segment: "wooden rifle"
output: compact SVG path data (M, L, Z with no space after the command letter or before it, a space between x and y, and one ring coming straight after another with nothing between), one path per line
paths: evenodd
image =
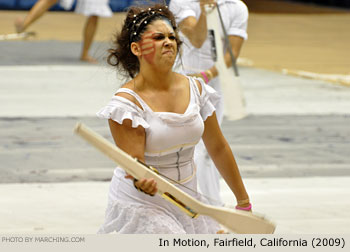
M219 207L208 205L201 202L181 190L160 176L160 175L156 169L145 164L132 157L128 154L86 126L81 123L78 123L75 128L75 133L80 136L115 162L130 175L137 179L146 178L152 178L157 182L158 194L178 207L192 218L196 218L199 215L205 215L212 218L233 232L236 233L248 234L273 233L275 229L275 225L267 220L250 212Z

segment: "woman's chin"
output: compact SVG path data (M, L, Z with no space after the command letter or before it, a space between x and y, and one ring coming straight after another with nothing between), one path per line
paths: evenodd
M166 71L167 70L172 69L175 62L175 60L173 59L169 59L167 60L161 61L163 62L159 64L158 67L159 71L161 69Z

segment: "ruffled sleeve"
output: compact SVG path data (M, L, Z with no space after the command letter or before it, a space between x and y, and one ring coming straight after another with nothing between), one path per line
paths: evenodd
M127 99L119 96L113 96L110 102L98 112L96 113L97 117L105 119L111 119L117 123L122 124L125 119L130 119L132 122L132 128L136 128L141 125L144 128L149 128L150 126L145 119L144 111L135 104Z
M200 95L199 92L198 87L196 83L195 84L198 92L200 109L200 113L203 120L204 121L210 116L213 114L216 109L215 108L219 102L220 100L220 96L217 91L216 91L210 86L206 84L205 83L201 78L197 78L194 80L198 80L200 82L202 89Z

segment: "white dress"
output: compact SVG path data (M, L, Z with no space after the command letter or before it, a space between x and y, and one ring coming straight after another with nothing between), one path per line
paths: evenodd
M109 5L109 0L77 0L77 4L74 11L79 14L81 14L87 16L112 17L113 14L111 9ZM74 0L60 0L60 4L64 9L69 10L73 6Z
M142 109L129 100L119 96L113 96L108 105L100 110L97 114L99 118L112 119L120 124L126 119L132 120L132 127L142 126L146 131L145 163L158 169L164 175L195 191L197 190L196 167L194 163L193 155L195 146L201 138L204 128L204 122L215 110L214 104L220 99L215 90L201 82L202 88L201 95L194 78L188 77L190 89L190 102L185 113L181 114L169 112L155 112L132 90L125 88L120 88L117 93L125 92L135 97L142 107ZM97 233L109 233L115 231L119 233L149 234L216 233L220 228L217 222L206 216L200 216L193 219L188 216L177 207L162 198L158 194L152 197L136 190L131 179L125 179L126 172L117 166L114 172L109 191L105 222ZM197 199L205 202L199 194L179 186L180 189L188 193Z

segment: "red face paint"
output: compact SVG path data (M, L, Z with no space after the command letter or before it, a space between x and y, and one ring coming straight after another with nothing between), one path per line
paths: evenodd
M149 31L150 32L145 32L141 41L141 51L142 55L146 61L150 64L153 64L154 62L154 58L156 50L155 47L155 42L153 39L153 32Z

